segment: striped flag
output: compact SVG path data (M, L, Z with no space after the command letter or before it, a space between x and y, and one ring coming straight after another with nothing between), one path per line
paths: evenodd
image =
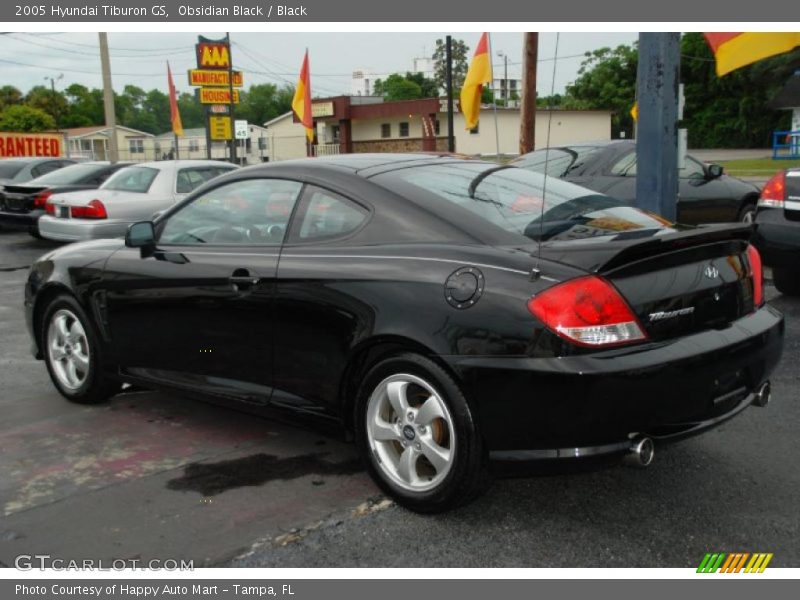
M492 71L491 58L489 54L489 48L488 33L483 33L480 39L467 73L460 94L460 104L461 110L464 115L467 130L473 129L478 125L483 85L492 81Z
M304 126L309 142L313 142L314 135L313 126L313 119L311 105L310 77L309 66L308 51L306 50L305 56L303 61L299 78L296 88L292 103L292 108L297 118Z
M175 136L183 136L184 132L180 115L177 103L177 94L170 67L168 62L167 62L170 111L172 130Z
M704 36L716 58L716 71L718 76L723 76L735 70L763 59L790 51L800 45L800 33L796 32L705 32Z

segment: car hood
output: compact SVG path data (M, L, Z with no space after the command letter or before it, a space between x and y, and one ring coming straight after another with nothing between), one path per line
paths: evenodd
M144 195L140 193L112 190L91 189L80 191L54 194L50 199L51 203L56 205L77 206L83 206L94 199L98 199L104 203L110 202L141 199Z
M67 259L71 261L78 261L85 265L107 257L120 248L124 246L124 241L120 239L99 239L73 243L56 248L41 256L36 262L38 263L50 261Z

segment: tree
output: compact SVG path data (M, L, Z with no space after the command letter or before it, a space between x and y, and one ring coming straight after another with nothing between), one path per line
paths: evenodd
M11 85L5 85L0 88L0 111L1 111L10 106L15 104L19 104L22 100L22 91Z
M182 122L185 129L192 128L205 127L205 111L203 107L200 103L195 94L185 92L179 95L177 102Z
M452 42L452 63L453 89L454 95L458 96L458 91L462 87L468 68L468 54L469 48L463 40L458 40L454 39ZM446 42L442 39L437 39L435 43L435 48L432 57L434 64L434 80L438 89L446 90Z
M247 120L248 122L260 125L278 116L287 112L291 109L291 100L295 91L290 85L279 88L274 84L258 84L252 86L246 91L240 93L241 101L236 110L236 117Z
M618 137L621 131L625 131L630 138L633 132L633 122L630 111L635 101L636 78L638 61L638 51L635 44L630 46L621 45L614 49L606 47L586 53L586 58L582 63L575 81L566 90L565 108L582 109L612 109L612 137Z
M421 85L397 73L389 76L385 81L380 79L376 80L374 84L373 91L375 95L383 96L385 100L390 101L417 99L423 97Z
M61 122L64 127L80 127L104 124L104 111L102 90L94 89L90 90L81 84L72 84L63 92L67 102L67 112Z
M55 121L51 115L40 109L20 104L18 105L13 105L0 112L0 131L31 132L38 132L56 129Z
M411 81L419 85L421 90L421 98L435 98L439 97L439 87L434 79L428 78L422 73L420 72L415 73L407 72L405 76L406 80Z

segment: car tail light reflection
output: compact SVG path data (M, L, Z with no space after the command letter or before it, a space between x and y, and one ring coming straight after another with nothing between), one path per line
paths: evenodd
M765 185L760 195L758 202L758 206L783 208L786 199L785 172L781 171L772 177Z
M763 303L763 269L761 257L759 252L753 245L749 245L747 249L747 253L753 280L753 296L754 304L756 308L760 307Z
M107 219L107 214L106 209L103 203L97 199L93 199L85 206L72 206L70 214L72 218L95 219Z
M603 278L596 276L585 276L559 284L528 300L528 310L559 336L577 345L591 347L606 347L632 343L646 340L647 336L637 317L613 285Z
M34 208L46 208L47 202L51 195L52 195L52 191L46 190L36 194L34 197Z

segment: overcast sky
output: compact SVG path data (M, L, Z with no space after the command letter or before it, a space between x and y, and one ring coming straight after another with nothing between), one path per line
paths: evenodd
M351 72L356 69L367 69L380 78L394 72L411 71L414 57L431 56L437 38L443 37L447 33L236 33L232 34L234 66L245 71L245 85L268 82L293 84L297 78L304 48L309 49L313 95L320 96L350 93ZM26 92L34 85L50 85L49 78L64 75L56 84L60 90L75 82L91 87L102 87L96 33L12 33L0 36L0 68L2 84L11 84ZM195 66L193 48L197 33L109 33L113 86L119 92L126 84L135 84L147 90L154 88L166 89L165 61L169 59L179 91L190 91L184 71ZM559 41L555 77L555 92L562 92L567 84L575 79L584 52L603 47L630 43L636 39L637 33L561 33ZM520 76L522 33L496 33L492 37L496 78L502 77L503 59L497 54L502 51L508 55L509 77ZM540 95L549 95L552 86L556 33L541 33L539 47L538 91ZM473 50L480 34L455 34ZM221 33L203 32L205 36L213 38L224 37Z

